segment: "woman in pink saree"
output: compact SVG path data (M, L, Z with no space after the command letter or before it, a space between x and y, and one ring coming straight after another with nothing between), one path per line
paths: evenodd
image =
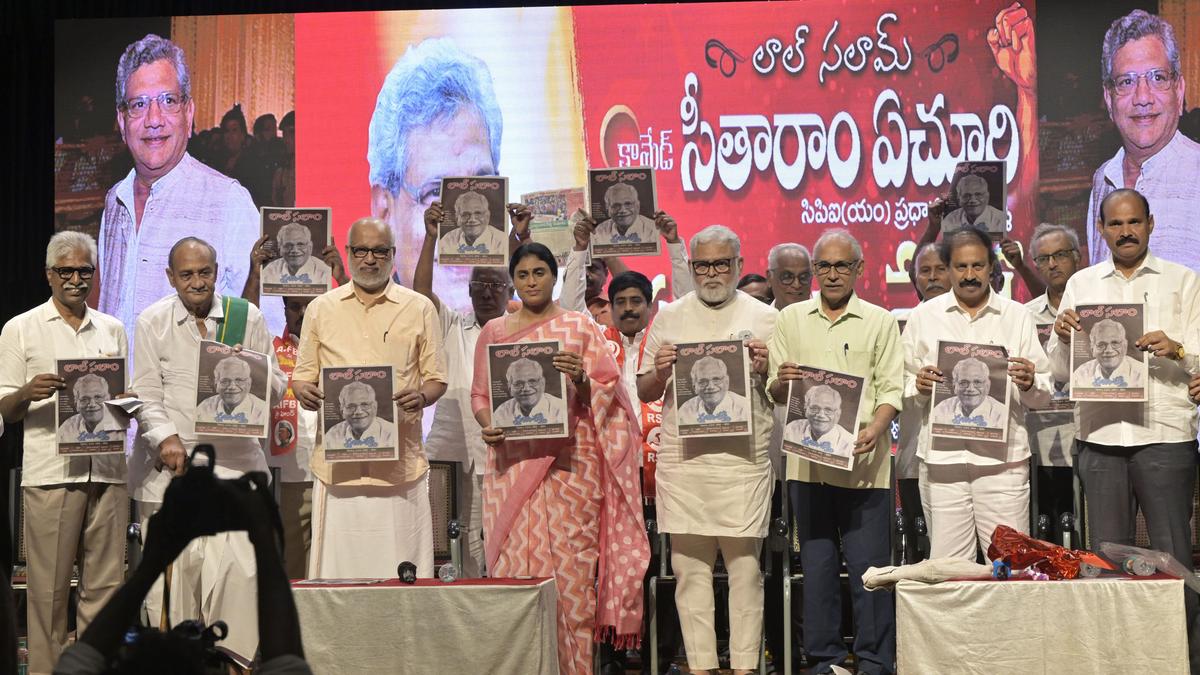
M554 577L558 595L558 657L560 673L591 674L594 641L611 641L618 649L637 646L642 620L642 580L650 556L640 506L637 454L641 445L635 417L616 363L599 328L589 317L560 308L550 297L557 277L557 264L550 250L535 242L517 248L508 267L523 308L492 320L481 331L475 354L472 407L489 449L484 484L483 526L488 570L494 577ZM503 431L493 424L489 393L488 344L559 340L562 349L553 358L554 368L567 376L568 439L506 440Z

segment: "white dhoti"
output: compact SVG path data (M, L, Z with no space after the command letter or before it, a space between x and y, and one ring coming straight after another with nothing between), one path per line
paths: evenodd
M312 504L312 545L309 572L310 578L396 578L398 564L406 560L416 564L418 577L429 578L433 576L433 536L427 472L412 482L394 486L346 486L328 485L319 479L314 481Z
M246 532L226 532L211 536L200 537L191 541L174 563L171 582L171 604L169 614L173 626L184 620L197 618L209 625L220 619L228 625L228 636L216 646L230 653L240 662L247 666L253 659L258 647L256 556Z

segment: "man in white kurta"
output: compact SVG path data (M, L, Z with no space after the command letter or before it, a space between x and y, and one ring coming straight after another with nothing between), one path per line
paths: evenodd
M639 374L639 399L653 402L665 393L661 442L656 471L658 528L671 535L672 563L679 580L675 595L691 671L717 668L711 571L719 548L730 576L730 662L736 672L749 672L757 664L762 631L762 587L758 559L762 538L766 537L773 475L766 448L773 428L772 408L762 389L766 365L766 342L772 334L778 311L735 289L741 271L740 242L732 231L717 225L702 230L691 239L691 261L696 291L661 309L649 331ZM746 436L707 438L680 438L677 431L680 420L669 391L677 343L745 339L752 362L751 433Z
M221 296L214 293L218 265L210 247L201 240L187 239L176 245L169 269L177 292L151 304L137 319L134 344L138 355L134 368L133 389L144 403L138 414L138 434L130 461L130 478L145 533L149 516L160 507L173 470L183 471L183 459L197 444L212 444L216 457L215 475L220 478L235 478L249 471L268 472L262 439L215 436L194 433L200 340L214 339L226 321ZM221 644L247 664L254 657L258 641L254 551L245 532L228 532L193 540L172 566L169 619L174 624L186 619L223 620L229 625L229 635ZM242 347L270 355L272 398L280 398L287 383L274 356L271 336L261 311L249 304ZM162 592L157 588L147 595L146 604L152 626L160 622Z
M934 385L952 376L937 369L938 340L1003 345L1009 354L1009 404L1006 441L931 438L929 423L922 430L917 454L922 459L921 481L929 493L931 558L956 557L975 560L977 544L986 553L996 524L1004 524L1024 533L1029 531L1029 442L1024 420L1026 410L1045 406L1050 400L1049 364L1037 335L1033 317L1022 305L992 292L988 283L996 258L987 235L970 227L947 235L940 247L941 257L950 269L952 292L921 304L910 313L902 338L905 351L905 370L913 376L906 380L906 399L928 411Z

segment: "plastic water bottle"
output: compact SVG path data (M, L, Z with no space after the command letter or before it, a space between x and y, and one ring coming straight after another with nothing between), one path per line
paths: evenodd
M459 572L453 563L447 562L440 566L438 573L439 579L444 583L452 583L458 578Z
M1154 563L1140 556L1131 556L1122 563L1122 568L1128 574L1136 576L1148 576L1153 575L1156 571L1156 567Z

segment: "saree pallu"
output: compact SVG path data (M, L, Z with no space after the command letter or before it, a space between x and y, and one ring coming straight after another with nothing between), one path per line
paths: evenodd
M505 316L494 320L483 327L476 350L472 398L473 411L489 409L487 345L500 343L559 340L563 351L581 354L592 385L588 403L579 402L574 384L567 380L571 438L512 442L489 448L485 477L483 526L488 569L493 577L553 576L558 593L559 666L562 673L591 673L593 641L610 641L620 649L638 645L642 618L642 581L650 555L642 517L637 471L640 440L633 408L620 378L620 371L598 326L589 318L575 312L563 312L536 325L510 333Z

